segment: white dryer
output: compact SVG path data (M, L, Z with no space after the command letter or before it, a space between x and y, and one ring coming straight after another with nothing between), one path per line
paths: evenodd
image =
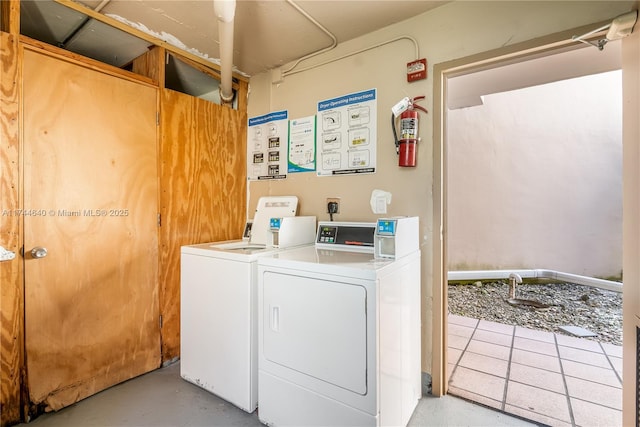
M420 254L417 244L418 233L416 220L415 249L396 259L374 257L375 223L319 223L315 245L261 257L258 261L259 347L259 420L268 425L279 426L336 425L369 426L386 425L403 426L407 424L421 395L420 350Z
M239 240L183 246L181 250L181 361L180 365L181 377L213 393L248 412L253 412L257 406L257 258L285 249L267 246L269 233L287 232L279 240L281 248L285 246L282 242L292 245L312 244L315 237L316 217L294 217L297 207L297 198L292 196L261 198L255 213L250 240Z

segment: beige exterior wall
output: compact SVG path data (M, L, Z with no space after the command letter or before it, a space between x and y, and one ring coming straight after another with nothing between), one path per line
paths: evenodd
M548 269L595 277L619 277L622 270L622 92L621 70L485 96L483 105L448 111L448 260L449 270Z
M379 30L366 36L340 45L330 52L304 62L304 67L404 35L412 36L418 41L421 55L429 61L429 79L410 84L405 81L406 62L415 59L412 44L405 40L393 43L310 70L286 77L281 84L272 85L270 72L251 77L248 111L249 117L286 109L291 119L315 114L317 101L372 88L378 89L377 172L371 175L328 177L319 178L312 173L293 174L283 181L251 182L248 188L248 210L252 212L260 196L292 194L300 197L300 214L326 219L326 197L341 197L340 213L334 220L374 220L377 216L370 211L369 198L373 189L390 191L394 196L387 215L418 215L421 220L423 336L422 349L423 371L430 373L434 353L442 350L432 345L432 307L433 299L432 260L441 232L433 229L434 207L433 193L434 167L432 131L432 115L422 115L420 126L421 142L419 148L417 168L398 168L389 122L391 107L405 96L426 95L425 107L432 111L433 94L432 65L524 41L571 28L610 19L629 10L635 2L597 1L540 2L532 1L468 2L454 2L406 21Z

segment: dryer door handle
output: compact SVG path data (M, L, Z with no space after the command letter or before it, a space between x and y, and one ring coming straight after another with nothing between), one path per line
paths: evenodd
M271 306L270 325L271 329L275 332L279 332L280 315L280 311L279 306Z

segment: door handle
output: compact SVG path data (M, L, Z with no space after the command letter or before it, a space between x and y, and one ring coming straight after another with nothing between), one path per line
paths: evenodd
M271 329L275 332L279 332L280 320L280 311L279 306L272 306L271 309L271 318L270 325Z
M43 258L47 256L47 249L43 247L35 247L30 251L32 258L37 259Z

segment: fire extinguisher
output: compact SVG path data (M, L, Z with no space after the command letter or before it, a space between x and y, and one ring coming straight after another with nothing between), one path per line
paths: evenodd
M425 96L418 96L411 99L405 98L392 108L393 113L391 119L395 145L396 147L396 152L399 156L399 166L404 167L416 167L417 144L419 140L418 133L418 110L428 113L427 109L415 103L425 98ZM396 128L396 118L400 113L400 133L401 137L399 140Z

